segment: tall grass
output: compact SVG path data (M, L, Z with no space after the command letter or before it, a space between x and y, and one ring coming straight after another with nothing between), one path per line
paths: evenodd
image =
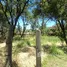
M14 41L12 42L22 42L23 40L24 44L26 44L31 46L35 46L36 44L36 36L34 35L35 36L30 35L26 35L23 39L23 37L21 38L20 36L16 36L14 37ZM45 36L41 36L41 45L46 45L48 42L52 44L56 44L57 42L61 42L61 40L56 36L51 36L43 35Z
M52 45L49 51L51 53L49 54L56 55L63 55L64 54L63 50L59 49L56 45Z
M49 42L53 44L58 43L56 42L61 42L61 40L56 36L41 36L41 43L43 44L47 44L47 42Z

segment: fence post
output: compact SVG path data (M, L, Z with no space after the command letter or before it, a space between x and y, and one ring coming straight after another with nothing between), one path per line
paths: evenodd
M38 29L36 29L36 67L41 67L41 41L40 43L41 39L41 31Z

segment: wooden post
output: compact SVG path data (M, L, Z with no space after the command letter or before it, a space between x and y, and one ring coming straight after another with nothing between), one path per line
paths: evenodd
M38 28L36 31L36 67L41 67L41 41L40 43L41 39L40 36L41 38L41 32Z

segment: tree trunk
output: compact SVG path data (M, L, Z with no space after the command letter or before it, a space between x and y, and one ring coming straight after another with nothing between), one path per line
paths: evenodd
M12 42L14 34L14 26L12 25L11 24L9 30L8 35L6 41L7 54L6 63L5 67L12 67Z
M26 28L25 26L23 29L22 35L21 33L21 37L24 37L25 33L24 35Z
M60 21L62 22L58 21L60 25L62 32L63 40L64 38L66 45L67 43L66 33L63 20Z
M24 37L24 34L26 29L25 18L21 19L23 20L23 33L22 31L21 37Z
M66 45L67 43L66 33L65 30L61 30L63 31L63 37L65 41Z

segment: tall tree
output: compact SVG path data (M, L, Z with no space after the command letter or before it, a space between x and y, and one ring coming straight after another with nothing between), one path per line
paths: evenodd
M15 27L17 23L19 18L24 11L24 10L27 5L29 1L30 0L0 0L1 9L3 12L6 18L9 25L9 29L8 34L6 41L7 55L6 66L4 67L12 67L12 44L14 33Z
M58 21L62 32L61 35L62 33L62 37L65 41L67 45L67 40L66 35L65 26L64 26L66 22L67 24L66 19L67 21L67 0L42 0L39 5L40 5L41 10L42 10L46 17L51 19L54 20Z

